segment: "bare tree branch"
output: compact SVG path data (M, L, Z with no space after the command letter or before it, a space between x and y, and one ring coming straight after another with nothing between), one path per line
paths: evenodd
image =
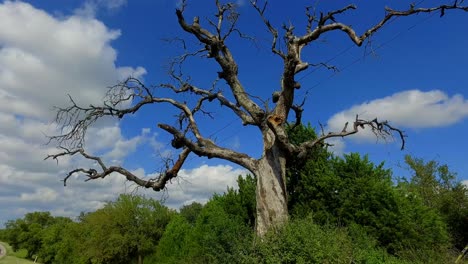
M322 62L315 64L309 64L310 66L317 67L323 67L327 69L327 70L331 70L335 72L339 72L339 70L336 66L327 64Z
M250 0L250 3L259 14L264 23L267 27L273 38L271 46L271 51L279 56L283 59L286 59L286 55L276 47L278 38L278 33L277 29L272 26L268 19L266 19L264 12L265 12L268 2L269 1L265 1L265 5L261 8L257 5L257 1L253 0Z
M190 92L203 97L199 100L207 100L210 102L216 99L222 106L225 106L232 110L241 120L244 125L256 125L256 124L250 115L244 111L236 104L230 101L223 95L221 91L214 92L215 85L218 80L215 80L210 90L200 88L188 82L181 77L177 75L173 72L170 72L172 78L178 82L180 86L176 86L168 83L159 85L161 87L170 89L176 93Z
M199 18L195 17L191 25L187 23L183 14L183 9L177 9L176 14L178 18L179 25L187 32L194 36L209 49L208 57L214 58L221 67L222 71L218 72L218 76L227 82L236 100L236 103L244 108L254 120L256 124L261 124L265 116L265 112L253 101L249 97L245 92L245 90L238 78L238 66L233 56L228 48L225 44L223 38L219 38L218 36L211 33L207 29L200 27Z
M358 36L352 27L336 21L335 16L357 8L353 5L349 5L341 9L329 12L326 15L322 13L318 21L318 25L312 30L312 24L316 19L307 8L306 16L308 17L307 32L304 36L296 36L292 25L288 27L284 26L287 49L287 53L284 59L284 67L281 84L281 92L276 93L274 100L276 102L276 106L271 117L275 120L287 120L290 109L292 109L294 104L295 89L299 89L301 86L295 79L296 74L308 68L311 64L302 61L301 56L302 49L313 41L317 39L324 33L329 31L338 30L345 32L356 45L360 46L364 41L388 22L392 17L407 16L420 13L426 13L440 11L442 16L446 10L455 9L468 11L468 7L459 6L456 0L453 5L443 5L431 8L415 8L412 5L409 10L401 11L397 11L386 7L386 14L383 19L360 36ZM263 9L259 8L255 1L253 1L254 8L263 16L267 3L266 1ZM318 64L331 69L336 70L336 68L323 64Z
M127 180L135 183L140 186L147 188L151 188L156 191L159 191L165 188L166 183L171 179L176 177L183 164L190 153L188 148L183 149L178 158L174 163L172 167L169 167L169 163L166 163L166 170L160 174L157 178L145 180L139 177L127 170L119 166L114 166L106 167L101 158L87 154L83 149L79 149L71 151L65 148L61 148L65 151L53 155L49 155L44 159L53 159L58 160L59 157L68 156L72 156L79 154L86 159L95 161L99 164L101 172L99 172L95 169L91 168L90 169L78 168L71 171L64 177L64 186L66 186L68 179L73 175L78 174L78 173L87 177L86 181L102 178L106 177L113 173L117 173L125 176Z
M338 137L344 137L358 133L360 129L370 128L373 133L378 137L383 138L392 137L393 133L397 133L401 141L401 150L403 150L405 146L405 135L403 131L390 125L388 121L380 121L376 118L372 120L365 120L359 119L356 114L356 118L353 124L353 129L348 131L348 121L344 126L341 132L329 132L328 134L324 134L323 131L321 136L314 140L307 141L301 144L297 149L298 154L297 157L301 159L306 157L308 152L312 150L314 146L320 143L329 138Z
M324 26L327 21L330 20L334 22L336 22L336 20L334 17L335 15L343 13L347 11L347 10L354 9L352 10L356 9L356 6L354 5L349 5L341 9L332 11L327 13L328 14L324 16L322 12L318 23L318 27Z
M394 17L407 16L420 13L429 13L437 11L440 11L442 17L444 15L446 10L459 9L457 10L468 11L468 7L463 6L459 6L457 1L452 5L441 5L437 7L429 8L414 8L414 4L410 6L410 9L402 11L394 10L390 8L386 7L386 14L382 20L359 36L357 34L350 26L335 21L334 15L342 13L350 9L355 9L355 6L351 5L339 10L330 12L321 18L317 27L312 31L297 39L298 45L305 45L317 39L322 34L329 31L338 30L345 32L356 45L361 46L365 39L367 38L384 26L390 19ZM333 20L332 24L325 24L329 20Z
M174 138L172 141L172 146L176 148L183 146L187 147L189 149L197 155L209 158L218 158L222 159L227 160L240 165L250 170L252 170L255 164L255 160L246 154L237 152L233 150L221 147L217 145L212 141L208 139L204 139L196 143L192 141L186 137L177 129L172 126L165 124L158 124L158 127L166 131L174 136Z
M292 130L293 129L302 124L302 114L304 110L303 107L307 98L307 91L301 103L302 104L294 105L292 107L293 111L294 110L296 118L294 125L292 126Z

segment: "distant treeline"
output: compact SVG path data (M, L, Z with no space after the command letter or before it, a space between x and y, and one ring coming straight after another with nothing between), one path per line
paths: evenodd
M254 232L255 218L255 179L249 175L238 178L239 190L229 189L223 194L214 195L205 205L194 203L182 207L178 212L170 209L155 200L136 195L122 195L95 212L83 213L74 221L68 218L51 216L49 212L35 212L26 214L23 219L10 220L0 232L0 239L10 243L14 249L27 249L29 257L38 256L41 263L75 264L104 263L120 264L135 263L438 263L453 263L458 253L468 242L468 190L445 165L408 156L406 162L412 175L409 179L393 177L391 170L384 168L384 164L376 165L358 154L351 154L337 157L328 152L326 146L317 148L305 164L298 164L293 161L288 164L288 181L289 207L291 219L287 225L273 230L263 238L256 237ZM299 143L306 138L315 137L315 132L309 127L299 127L291 132L291 139Z

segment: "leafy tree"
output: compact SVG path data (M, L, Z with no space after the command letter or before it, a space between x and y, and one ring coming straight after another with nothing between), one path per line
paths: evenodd
M258 100L253 91L257 85L243 82L239 72L239 63L235 58L234 50L244 50L239 48L232 49L230 40L243 31L237 27L239 16L235 4L215 1L215 13L208 22L196 17L190 23L186 16L187 3L183 0L176 12L177 20L182 30L199 43L183 42L187 52L176 59L169 71L172 81L149 86L134 78L130 78L110 88L102 105L91 105L79 106L72 99L69 107L59 108L56 121L66 127L63 134L52 137L65 151L48 156L57 159L65 156L80 155L94 164L98 164L98 171L93 167L75 169L68 174L65 181L73 174L80 173L92 180L104 178L114 173L121 174L138 185L158 191L163 190L167 182L176 176L190 153L203 157L223 159L237 164L249 170L257 179L256 200L256 234L263 235L271 227L283 224L288 218L286 178L286 165L291 157L297 160L307 159L316 146L326 139L334 137L344 137L356 133L366 126L380 136L387 136L394 132L404 141L402 132L385 121L356 119L351 124L343 124L343 130L323 134L314 139L309 139L299 145L292 144L286 133L286 125L294 114L297 125L301 123L302 109L303 104L297 104L296 92L301 86L297 74L325 64L311 64L302 52L331 32L339 32L356 45L360 46L383 27L395 18L433 12L446 13L450 10L468 10L457 1L431 8L415 8L413 4L405 10L396 10L386 7L382 18L360 33L341 19L340 15L357 8L353 5L328 12L320 12L321 16L316 16L307 8L304 28L298 33L293 26L284 26L284 31L280 31L267 19L267 1L250 1L251 6L258 14L258 21L263 21L266 28L272 35L271 51L278 57L283 70L282 74L278 79L279 87L271 89L273 107L264 99ZM168 162L167 170L153 179L144 179L121 167L106 165L102 159L86 151L84 143L87 129L100 119L110 116L124 118L139 111L146 106L159 104L169 105L176 111L180 111L176 122L167 122L163 119L157 126L173 137L172 146L180 151L178 159L172 163ZM263 143L261 158L255 158L235 150L223 147L209 138L198 122L210 103L220 104L238 118L243 125L254 127ZM205 83L196 83L182 71L185 61L198 55L216 64L219 69L213 87L204 87ZM179 94L189 94L195 98L189 101ZM226 85L218 84L219 79L225 80ZM163 88L167 92L160 92Z
M410 180L403 179L399 185L406 188L409 192L418 197L428 206L437 210L447 224L451 235L457 248L462 249L468 242L468 188L456 179L456 174L450 171L447 165L442 165L433 160L426 162L421 159L412 157L408 155L405 159L412 172Z
M86 230L89 235L84 242L86 246L83 254L88 257L94 263L128 263L131 261L143 262L143 258L153 252L173 214L169 209L162 205L157 201L139 196L121 195L115 202L111 202L101 209L83 216L81 226Z
M89 240L92 236L93 231L92 227L82 222L79 223L73 222L66 225L66 227L62 230L61 235L61 240L57 246L57 251L55 255L54 261L51 263L58 264L64 263L75 264L91 264L91 255L89 251L94 250L88 246L90 246ZM84 217L84 214L81 215Z
M193 203L189 205L185 205L180 208L180 215L184 217L190 224L194 224L195 223L198 216L203 208L203 205L199 203L195 202L193 202Z
M327 145L316 145L308 160L302 161L292 158L287 165L287 172L288 206L290 211L293 215L305 217L312 211L314 211L315 218L328 219L330 216L325 206L332 201L333 191L329 192L338 179L333 173L331 160L332 154L327 151ZM306 126L300 125L293 127L289 126L287 131L291 143L295 145L299 145L305 142L309 139L316 139L317 135L314 129L309 124Z
M190 253L193 246L197 246L190 239L191 233L193 230L193 225L189 223L186 218L180 215L175 215L171 221L168 225L165 232L162 237L159 244L158 243L157 251L154 255L149 257L145 263L191 263L190 258Z
M251 244L252 229L245 224L241 216L235 217L225 211L218 197L210 201L204 206L197 219L195 225L191 225L184 217L179 216L174 218L167 228L158 246L157 254L150 259L154 263L244 263L243 260L248 257L248 250Z
M245 253L244 247L249 245L248 241L251 241L252 229L246 225L241 217L236 217L226 211L222 204L219 200L215 199L207 204L201 212L193 229L189 237L191 241L192 246L190 254L197 263L241 263Z
M337 221L347 225L355 223L364 227L367 233L377 238L380 244L393 253L407 247L416 247L420 250L430 250L447 246L447 238L446 226L436 211L424 205L421 200L395 188L392 182L391 171L383 168L383 163L377 166L370 162L367 157L362 158L357 154L344 155L344 159L335 158L333 166L335 175L339 176L339 181L335 182L334 189L329 191L336 193L336 197L331 204L337 206L327 210L337 217Z
M6 238L6 229L0 229L0 240L3 240L3 242Z
M56 220L50 214L50 212L34 212L28 213L22 219L18 219L13 221L8 221L6 224L6 234L7 242L12 246L13 250L23 249L27 249L27 257L31 259L33 255L37 255L42 247L42 234L44 229L54 224Z
M394 187L391 170L385 169L383 163L377 166L370 162L367 156L363 157L356 153L346 155L342 158L333 156L327 152L326 146L315 148L315 155L309 160L304 163L295 163L288 167L288 188L290 192L289 208L295 218L303 218L310 214L317 223L324 225L329 224L343 226L359 226L370 236L376 238L378 244L393 253L408 247L416 247L420 250L442 250L447 244L447 237L446 226L436 211L429 208L421 199L408 194L404 190ZM289 130L289 136L294 144L300 144L305 140L316 137L314 129L309 126L298 126Z
M254 215L255 197L255 180L252 176L248 175L244 178L239 175L238 180L239 190L229 189L223 195L215 194L197 215L195 222L193 224L186 216L186 207L184 206L180 216L174 218L168 226L158 246L157 254L150 260L156 263L245 263L249 258L250 251L253 234Z
M234 190L233 188L228 188L227 192L222 195L215 194L212 199L213 201L217 201L221 206L225 212L233 217L241 218L245 224L253 228L255 224L255 196L256 182L254 178L250 175L246 175L245 177L239 176L237 181L238 185L238 190Z
M38 255L40 262L46 264L55 263L55 257L60 249L61 243L63 239L63 234L64 232L72 222L71 219L64 217L55 217L53 224L45 228L41 233L41 248Z

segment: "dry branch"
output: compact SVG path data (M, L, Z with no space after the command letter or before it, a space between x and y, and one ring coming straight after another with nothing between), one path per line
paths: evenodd
M72 156L79 154L86 159L96 161L99 165L101 172L99 172L95 169L91 168L87 169L83 168L78 168L69 172L63 180L65 187L68 179L73 175L79 173L87 177L85 181L87 181L106 177L113 173L117 173L125 176L127 180L133 182L142 187L151 188L156 191L164 189L167 182L176 177L184 162L190 153L190 150L186 148L181 152L177 160L170 169L168 161L166 164L166 170L160 174L157 178L145 180L139 177L127 170L119 166L114 166L106 167L101 158L87 154L83 149L78 149L72 151L62 147L63 152L52 155L48 155L45 159L51 159L58 160L59 157L66 156Z
M314 146L330 138L339 137L344 137L358 133L360 129L370 128L376 137L384 138L391 137L394 133L398 134L401 141L401 150L403 150L405 146L405 138L406 136L403 131L390 125L388 121L380 121L376 118L372 120L367 120L359 119L357 114L352 129L348 131L348 127L349 123L347 122L344 126L341 132L330 132L326 134L322 131L322 135L316 139L307 141L301 144L296 150L298 154L297 156L300 160L306 158L308 153L312 150Z

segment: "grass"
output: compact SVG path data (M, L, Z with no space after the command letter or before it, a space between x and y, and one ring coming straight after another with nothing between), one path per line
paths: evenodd
M24 259L27 253L25 250L20 250L16 252L12 250L11 246L6 243L2 242L0 242L6 249L7 251L7 255L3 257L0 258L0 264L31 264L35 262L28 260Z

